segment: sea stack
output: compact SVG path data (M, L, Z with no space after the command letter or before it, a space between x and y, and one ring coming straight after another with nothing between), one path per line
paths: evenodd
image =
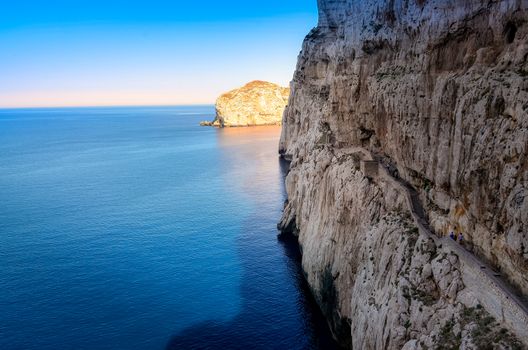
M284 115L279 152L291 162L286 184L288 199L279 228L298 238L302 253L302 266L312 292L339 343L347 349L526 349L528 344L528 152L528 2L519 0L486 1L482 0L319 0L319 25L306 36L291 87L291 97Z
M212 125L219 127L240 127L270 125L281 125L283 113L288 101L290 89L278 85L273 83L262 81L253 81L240 88L228 92L220 96L216 102L216 117Z

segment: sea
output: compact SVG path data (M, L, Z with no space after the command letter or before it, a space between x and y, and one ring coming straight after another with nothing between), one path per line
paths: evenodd
M200 121L214 119L214 106L181 106L177 107L133 107L0 110L0 350L96 349L336 349L329 330L309 291L301 269L299 248L293 238L278 239L276 226L286 198L283 182L288 167L277 156L280 127L264 127L219 129L199 126Z

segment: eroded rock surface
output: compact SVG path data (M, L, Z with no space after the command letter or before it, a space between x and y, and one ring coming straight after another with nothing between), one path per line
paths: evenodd
M437 244L416 233L400 190L382 179L370 180L359 171L359 155L349 150L361 147L381 156L403 178L418 190L432 229L440 236L452 230L463 231L467 246L474 254L491 263L525 296L528 291L528 1L402 0L319 0L320 23L305 39L292 85L292 94L284 115L280 153L293 162L286 183L289 200L279 227L298 236L303 253L303 266L312 289L336 336L344 345L356 349L481 348L485 345L497 348L523 348L528 341L513 334L504 320L492 318L479 301L479 294L463 284L461 267L456 254L449 254Z
M220 96L216 102L216 117L213 123L214 126L225 127L255 126L264 125L274 125L281 124L283 113L288 101L290 90L272 83L261 81L253 81L238 89L233 90Z

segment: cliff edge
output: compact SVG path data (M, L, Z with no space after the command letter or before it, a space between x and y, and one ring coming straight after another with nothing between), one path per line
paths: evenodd
M220 96L216 102L216 117L212 125L220 127L233 127L248 126L271 125L280 125L282 121L283 113L288 101L290 89L272 83L261 81L253 81L240 88L228 92Z
M525 306L528 284L528 0L485 1L481 0L319 0L319 25L306 36L291 87L290 100L284 114L280 153L292 162L286 182L288 200L280 226L284 233L297 234L303 253L302 265L316 300L327 317L335 337L346 347L358 349L501 348L526 348L528 341ZM375 161L391 178L368 172L364 162ZM462 245L454 246L444 240L451 231L463 235ZM411 193L421 209L418 215L408 200ZM486 268L490 274L479 273Z

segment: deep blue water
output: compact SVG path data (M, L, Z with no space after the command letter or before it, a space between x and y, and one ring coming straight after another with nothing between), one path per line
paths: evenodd
M213 106L193 107L0 110L0 349L311 349L330 349L334 346L324 322L310 297L299 267L299 254L295 242L278 241L276 227L285 197L282 181L286 167L277 158L278 127L217 130L197 126L200 120L213 119Z

